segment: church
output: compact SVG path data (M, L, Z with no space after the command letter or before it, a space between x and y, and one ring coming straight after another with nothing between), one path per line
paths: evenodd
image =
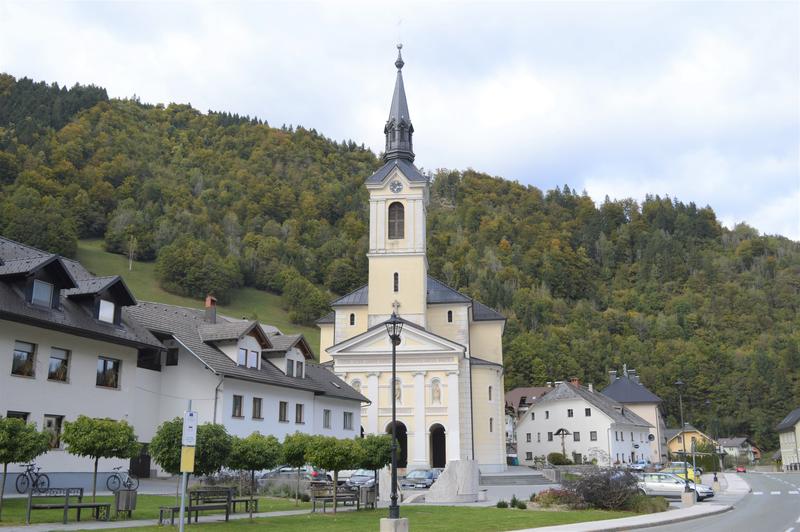
M482 473L505 470L504 397L502 336L506 319L499 313L428 275L426 248L426 220L430 182L414 165L413 134L402 74L404 64L398 44L397 76L388 119L385 125L385 164L364 181L369 193L369 219L368 284L332 302L333 312L317 321L321 332L320 361L371 401L361 410L361 429L364 434L392 432L391 393L396 395L400 469L439 468L454 460L476 460ZM384 324L393 312L405 321L396 355L397 382L391 383L392 346Z

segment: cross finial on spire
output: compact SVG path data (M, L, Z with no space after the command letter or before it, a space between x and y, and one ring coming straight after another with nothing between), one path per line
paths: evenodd
M397 67L398 71L402 69L404 65L404 62L402 58L401 51L403 46L402 43L398 43L397 46L398 52L398 56L396 61L395 62L395 66Z

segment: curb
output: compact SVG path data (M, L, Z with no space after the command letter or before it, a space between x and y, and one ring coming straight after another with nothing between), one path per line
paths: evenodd
M725 505L713 511L699 515L691 516L678 517L654 523L641 525L632 527L619 527L598 529L594 532L615 531L635 530L639 529L678 523L710 516L718 515L733 510L733 506Z

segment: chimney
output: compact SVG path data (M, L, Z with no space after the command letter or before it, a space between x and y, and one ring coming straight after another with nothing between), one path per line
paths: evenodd
M617 378L617 372L616 370L612 370L610 371L609 372L609 384L613 384Z
M216 305L217 301L215 297L210 294L206 296L205 303L205 321L209 323L216 323Z
M638 384L639 384L639 377L635 369L631 369L630 371L629 369L629 378L634 382Z
M594 384L590 383L588 385L588 390L593 393L594 391L593 385Z
M580 381L578 377L571 377L569 380L570 384L577 386L581 385L580 384Z

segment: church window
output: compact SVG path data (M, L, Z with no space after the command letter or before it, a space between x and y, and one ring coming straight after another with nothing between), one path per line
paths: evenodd
M448 323L452 323L453 321L453 314L452 310L448 310L447 315L447 321Z
M394 202L389 205L388 212L388 239L400 239L404 238L404 205L398 202Z
M355 325L355 314L353 313L351 313L349 319L350 325L353 326Z
M491 401L492 401L492 386L489 386L488 389L488 400Z
M490 433L493 432L493 418L489 418L489 431Z
M393 291L398 293L399 289L399 274L394 272L393 277Z

